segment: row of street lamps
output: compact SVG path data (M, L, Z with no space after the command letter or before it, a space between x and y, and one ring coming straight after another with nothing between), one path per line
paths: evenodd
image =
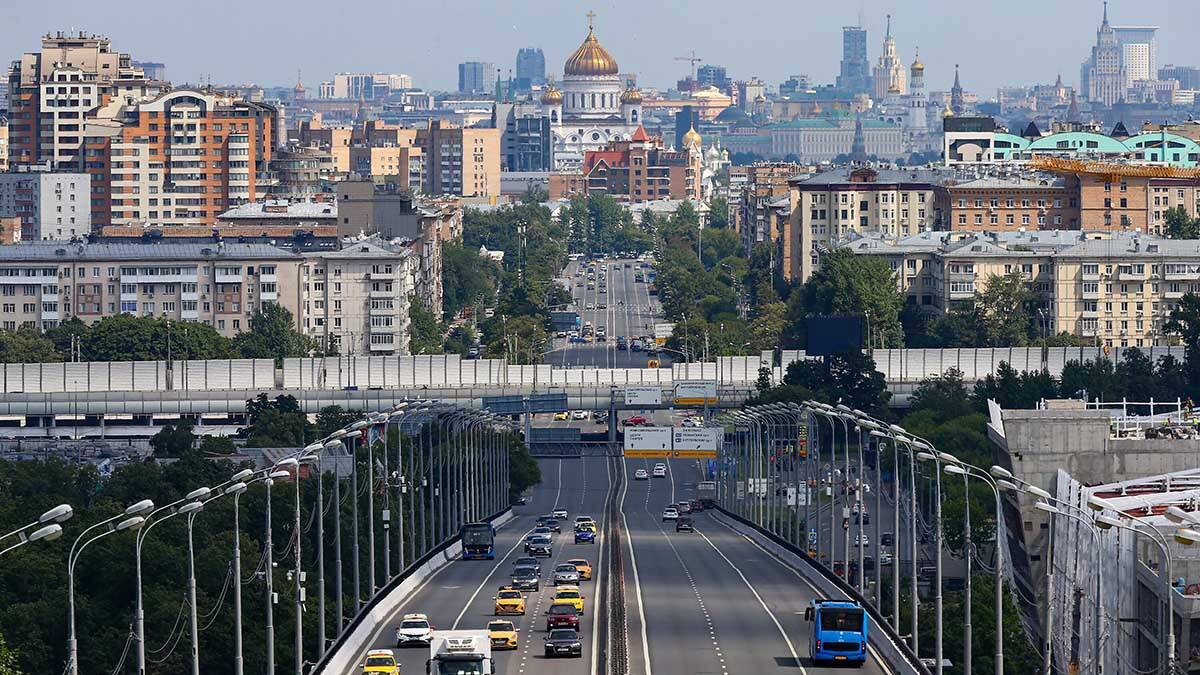
M74 591L76 565L85 548L99 539L119 532L135 531L136 597L134 636L138 674L146 673L145 626L142 577L142 545L155 526L177 516L185 516L188 546L188 603L190 607L190 671L199 675L199 630L192 530L196 518L208 503L225 496L233 497L234 674L241 675L244 671L242 614L239 498L253 484L262 484L267 490L265 519L266 673L275 674L274 613L274 554L270 490L275 481L294 477L294 511L293 515L295 607L295 674L304 673L303 642L304 575L301 548L301 465L314 466L317 474L316 562L318 578L318 658L323 657L327 647L324 526L325 515L322 457L351 457L353 617L384 587L432 550L455 536L464 524L488 518L508 506L508 420L490 413L420 400L402 402L386 411L374 412L260 470L243 469L215 487L200 487L161 508L146 498L79 533L68 554L68 673L79 675ZM63 523L73 515L72 507L64 504L48 511L32 523L0 537L0 555L31 542L59 538ZM335 637L348 626L343 590L341 484L344 477L339 461L334 470L334 565L337 623ZM365 450L368 590L364 596L361 580L359 533L359 450ZM378 578L376 530L381 525L383 532L383 581ZM393 497L396 505L394 568L390 532ZM395 426L399 433L393 457L389 431ZM384 502L382 509L376 509L377 490ZM405 509L414 515L406 528ZM5 548L6 539L17 542Z
M1168 591L1164 672L1175 672L1175 637L1173 614L1172 562L1169 538L1183 544L1200 544L1200 514L1169 506L1164 516L1183 527L1170 532L1092 495L1087 503L1098 514L1055 498L1048 491L1026 483L1001 466L979 467L936 449L932 443L904 429L847 406L808 401L802 403L773 403L725 413L724 420L748 431L733 434L733 442L724 449L720 498L726 508L801 547L845 579L852 565L848 521L844 529L839 570L836 535L837 491L833 485L839 459L843 460L845 481L851 481L851 446L857 444L860 487L841 501L850 516L850 500L858 503L857 590L864 594L865 561L864 444L866 436L879 440L878 468L886 445L892 445L894 475L891 488L893 549L899 551L901 495L901 452L908 461L907 503L910 562L910 646L915 655L919 646L916 479L918 462L934 466L934 535L935 673L943 674L942 521L942 473L963 478L965 510L963 528L965 570L963 640L963 673L970 675L972 662L971 590L972 564L969 480L979 480L989 487L995 500L996 528L996 563L994 569L995 652L994 673L1004 673L1003 612L1004 601L1003 492L1021 492L1036 499L1034 507L1051 515L1050 546L1055 538L1053 516L1065 516L1090 528L1096 540L1096 571L1093 672L1102 673L1103 582L1100 532L1117 528L1148 538L1158 547L1165 563ZM790 465L793 514L790 528L785 522L773 460L782 452L797 448L807 440L818 440L816 418L829 422L831 445L828 464L823 466L819 451L807 451L802 459L806 475L801 477L798 465ZM1054 573L1052 548L1048 562L1042 672L1052 673L1053 595ZM892 628L900 634L901 557L893 555ZM829 537L824 541L816 521L822 516L821 488L828 474ZM875 486L874 540L879 547L882 485ZM881 556L875 556L873 598L882 611L880 592ZM804 525L817 536L802 531L799 508L804 503ZM842 431L842 458L837 454L838 430ZM760 489L762 497L750 499Z

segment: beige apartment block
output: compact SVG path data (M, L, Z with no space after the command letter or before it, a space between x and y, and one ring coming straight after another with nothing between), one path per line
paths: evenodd
M26 326L45 331L74 316L90 324L110 315L127 314L207 323L229 338L249 328L249 319L263 303L279 303L297 315L299 296L297 281L302 260L298 255L268 245L227 243L139 243L105 244L46 241L0 247L0 328L11 330Z

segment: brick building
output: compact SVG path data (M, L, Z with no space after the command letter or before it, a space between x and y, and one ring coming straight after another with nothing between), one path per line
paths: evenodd
M937 208L944 214L945 229L960 231L999 231L1061 229L1080 229L1079 198L1073 182L1061 177L1037 175L1032 177L1026 176L1003 176L985 177L954 183L948 182L935 187Z

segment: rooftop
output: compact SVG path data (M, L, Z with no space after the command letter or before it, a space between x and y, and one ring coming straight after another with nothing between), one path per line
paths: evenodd
M219 216L219 220L254 219L274 218L285 219L310 218L336 218L338 213L337 202L292 202L279 200L266 201L243 204L230 209Z
M40 241L0 246L0 263L35 261L50 262L88 260L124 261L131 260L248 259L283 259L295 257L293 253L266 244L157 242L149 243L134 242L124 243L96 243L61 241Z

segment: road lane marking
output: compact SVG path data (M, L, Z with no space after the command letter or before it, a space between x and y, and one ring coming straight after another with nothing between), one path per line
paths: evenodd
M606 493L601 522L600 535L598 539L598 550L596 564L593 570L593 589L595 617L592 622L592 643L590 665L590 675L599 675L598 670L599 636L599 618L600 610L599 603L602 599L600 594L604 565L604 548L608 529L611 525L607 508L608 496L611 489L612 475L611 467L612 463L606 456L604 462L606 470ZM609 612L608 603L605 603L605 613Z
M644 606L637 563L632 540L632 535L627 522L624 511L624 502L627 494L629 481L629 473L626 460L623 456L622 461L622 470L625 476L622 485L622 491L620 499L620 510L622 525L625 532L633 575L635 590L635 595L637 599L643 657L645 668L644 675L652 675L648 645L647 625L645 615Z
M478 587L474 591L461 611L456 618L452 626L452 630L457 630L460 622L467 611L478 595L491 578L500 567L511 555L516 549L524 543L524 536L513 545L499 562L495 563ZM555 499L553 508L557 508L562 486L562 460L560 458L558 468L558 483L556 487ZM532 527L527 533L532 531Z

